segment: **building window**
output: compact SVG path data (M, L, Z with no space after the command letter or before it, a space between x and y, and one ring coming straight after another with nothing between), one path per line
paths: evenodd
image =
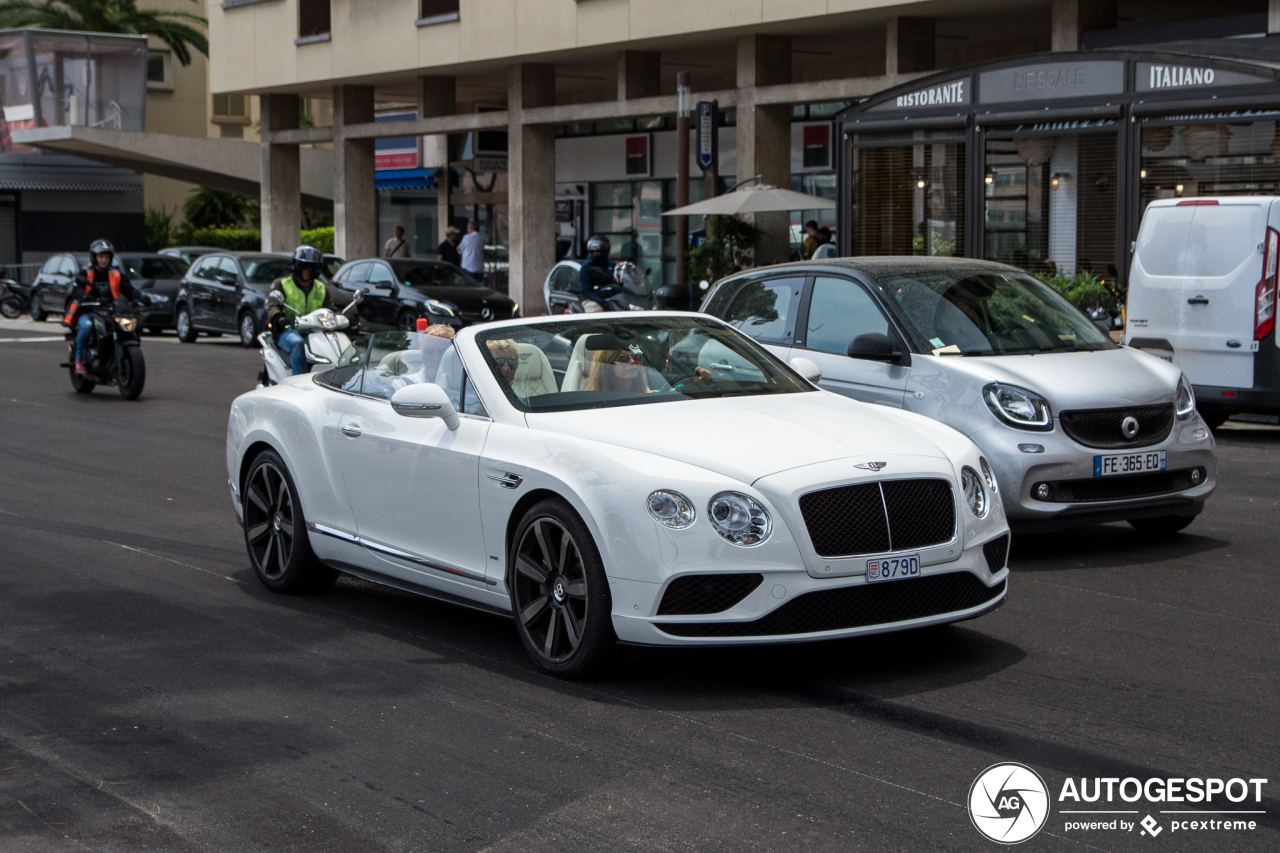
M248 98L242 94L213 94L212 99L212 120L216 123L249 123Z
M327 36L330 32L330 0L299 0L299 39L309 39L321 36Z
M460 4L459 0L420 0L419 17L416 23L420 26L459 20Z
M169 91L173 90L172 71L172 55L170 51L149 49L147 55L147 90L162 90Z
M901 144L878 144L874 137L860 138L852 156L852 255L890 255L965 256L965 144L961 141L948 141L943 134L930 141Z

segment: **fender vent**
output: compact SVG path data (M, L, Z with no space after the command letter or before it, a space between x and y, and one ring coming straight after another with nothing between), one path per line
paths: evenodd
M657 611L658 615L687 615L717 613L729 609L740 602L763 582L763 575L758 573L745 574L720 574L690 575L677 578L668 586Z
M1009 551L1010 539L1009 533L983 544L983 553L990 571L995 574L1006 566Z

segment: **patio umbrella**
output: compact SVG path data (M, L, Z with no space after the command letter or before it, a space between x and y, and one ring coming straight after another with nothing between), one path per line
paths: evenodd
M785 189L764 185L750 185L704 201L667 211L662 216L693 215L726 215L818 209L830 209L836 206L834 201Z

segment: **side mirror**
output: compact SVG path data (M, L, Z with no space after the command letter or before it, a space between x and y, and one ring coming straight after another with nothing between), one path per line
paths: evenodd
M820 367L810 359L802 356L792 357L789 363L790 367L805 379L813 384L817 384L821 379L822 375Z
M268 304L275 306L279 306L284 304L284 297L282 292L278 290L272 290L268 296Z
M364 291L357 289L352 292L351 302L358 305L364 300Z
M903 360L904 353L896 350L894 343L888 336L877 333L868 333L856 337L850 344L847 351L848 357L876 361L895 363Z
M443 388L433 383L417 383L402 388L396 391L391 398L391 406L396 413L404 417L421 418L439 418L444 420L446 427L451 431L457 430L461 420Z

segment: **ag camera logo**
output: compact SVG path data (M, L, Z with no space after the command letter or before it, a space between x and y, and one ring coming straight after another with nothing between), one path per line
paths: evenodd
M969 814L976 829L988 839L1003 844L1017 844L1030 839L1042 829L1048 818L1050 801L1047 786L1038 773L1025 765L1009 762L994 764L981 773L971 786L968 802Z

